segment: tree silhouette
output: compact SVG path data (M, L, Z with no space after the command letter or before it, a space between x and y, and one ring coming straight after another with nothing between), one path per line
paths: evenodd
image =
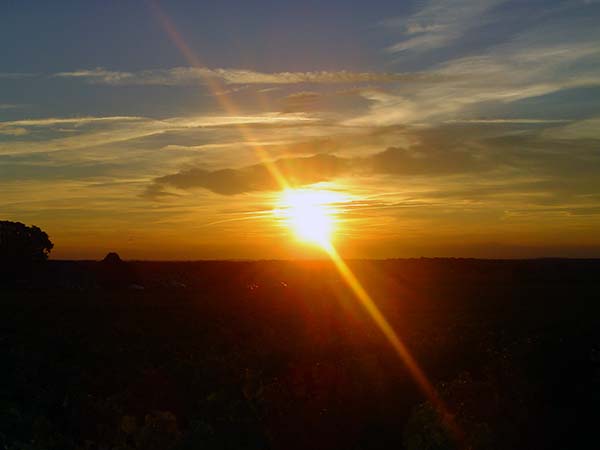
M46 233L36 226L27 226L20 222L0 221L0 265L18 265L22 264L42 261L46 261L50 252L53 248L53 244Z

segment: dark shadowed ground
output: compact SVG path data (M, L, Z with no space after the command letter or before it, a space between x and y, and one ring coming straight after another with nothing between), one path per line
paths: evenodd
M600 412L600 260L493 261L450 259L418 259L351 263L354 270L421 365L455 417L463 435L459 442L449 436L391 348L328 262L194 262L188 263L54 262L30 276L4 282L0 292L0 449L385 449L444 449L448 448L503 449L593 448L598 445L597 428Z

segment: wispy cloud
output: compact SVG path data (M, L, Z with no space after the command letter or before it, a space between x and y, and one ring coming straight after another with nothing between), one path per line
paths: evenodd
M236 85L252 84L259 85L312 84L359 83L371 82L376 83L405 82L409 83L420 82L436 82L441 78L438 74L412 73L360 72L342 71L284 72L270 73L239 69L219 69L184 67L176 67L169 69L160 69L129 72L111 71L103 68L89 69L58 73L53 76L64 78L81 78L91 83L117 86L142 85L183 86L202 83L211 78L219 80L225 84Z
M10 136L22 136L28 134L28 130L24 128L20 127L10 127L6 126L8 127L0 127L0 137L1 135Z
M564 126L545 130L544 137L564 140L583 139L589 139L600 140L600 118L596 117L583 120L576 121Z
M0 79L17 79L33 77L37 75L38 74L33 73L17 72L0 72Z
M309 91L302 91L291 94L287 96L283 99L283 111L286 112L309 111L314 109L315 107L322 98L322 94L317 92Z
M0 122L0 128L17 126L30 127L46 127L58 125L70 125L77 126L95 123L110 122L120 122L139 121L144 119L143 117L129 116L88 117L57 118L25 119L12 121Z
M284 114L268 113L264 114L241 116L195 116L160 119L132 116L87 117L30 119L0 122L0 135L21 136L32 133L49 133L45 140L34 139L11 142L0 142L0 154L24 154L79 149L126 141L170 132L206 128L236 128L242 126L271 126L276 127L297 126L318 120L302 114ZM63 136L68 132L68 137Z
M550 124L571 122L571 120L561 119L546 119L524 118L498 118L494 119L465 119L449 120L444 123L453 124L498 124L502 125L507 124Z
M112 116L108 117L90 117L58 118L26 119L0 122L0 135L17 136L23 136L29 134L32 129L47 128L58 126L70 126L76 129L87 125L98 124L132 122L144 121L142 117L121 116ZM3 149L11 148L16 149L22 144L35 146L35 143L18 143L4 144L0 143L0 154L3 154Z
M25 107L28 105L21 104L1 103L0 104L0 110L9 110L20 109Z
M425 51L447 46L459 38L469 29L482 24L483 18L488 11L507 0L429 0L421 9L409 16L390 19L384 22L385 26L398 30L404 35L403 39L395 44L388 47L388 51L394 53L405 51Z
M537 97L568 89L600 86L600 50L593 39L540 42L539 36L532 32L517 37L506 43L497 45L482 54L455 58L433 67L431 71L448 77L445 81L423 88L417 85L411 89L365 90L360 94L371 103L370 111L365 115L348 120L348 125L384 125L426 123L436 123L449 120L464 120L465 113L474 116L481 105L506 104L533 97Z

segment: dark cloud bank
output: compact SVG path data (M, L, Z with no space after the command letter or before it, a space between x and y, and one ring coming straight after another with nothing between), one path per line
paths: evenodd
M492 130L472 125L441 127L404 135L414 141L407 147L391 146L380 152L365 156L343 157L328 152L360 147L364 137L320 139L316 141L287 146L287 153L293 149L312 156L286 156L271 162L294 188L343 177L356 176L365 177L381 175L400 176L424 176L471 175L473 181L496 180L513 192L529 192L553 194L555 200L565 201L576 195L585 195L588 200L600 190L598 143L596 139L571 139L566 150L564 139L544 136L544 128L533 128L520 124L503 126L501 130ZM146 189L145 196L151 199L173 194L172 189L188 190L202 188L223 195L233 195L256 191L280 190L280 186L264 163L242 167L211 170L204 168L188 168L172 174L156 178ZM538 184L524 186L516 183L518 175ZM484 195L481 187L464 186L468 190L476 189L471 195ZM395 129L385 129L378 132L394 136ZM371 133L367 135L370 140L378 137ZM320 148L323 152L315 154Z
M305 157L281 158L272 163L293 188L331 180L343 176L383 174L412 175L426 174L430 175L458 173L485 168L480 161L467 152L459 151L429 151L423 154L417 150L391 147L383 151L366 157L345 158L329 154L321 154ZM156 178L146 191L145 196L155 198L167 194L166 188L188 189L201 188L223 195L232 195L255 191L279 190L280 186L265 164L257 164L235 169L227 168L213 171L200 168L189 168L176 173Z

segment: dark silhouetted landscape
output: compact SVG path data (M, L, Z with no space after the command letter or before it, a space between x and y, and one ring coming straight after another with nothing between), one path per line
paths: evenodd
M547 259L531 260L417 259L349 262L352 268L419 363L447 405L463 435L459 444L452 438L378 328L360 306L332 264L326 261L192 262L124 262L115 254L102 261L50 261L31 278L5 283L0 292L2 312L0 322L3 369L0 373L0 443L4 449L312 449L587 448L595 440L600 398L600 330L599 326L600 260Z

